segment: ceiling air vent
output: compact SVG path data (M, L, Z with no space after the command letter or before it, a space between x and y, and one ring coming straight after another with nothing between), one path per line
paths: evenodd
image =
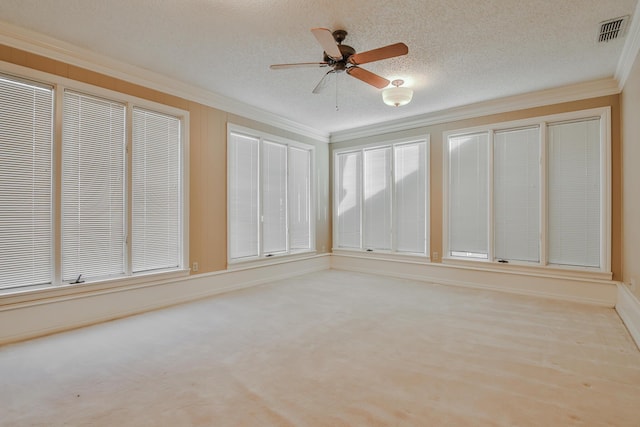
M627 15L625 16L601 22L599 31L598 40L599 43L608 42L614 40L623 36L629 16Z

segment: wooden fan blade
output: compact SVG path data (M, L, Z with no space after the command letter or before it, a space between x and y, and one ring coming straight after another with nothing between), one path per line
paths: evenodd
M379 89L381 89L389 85L390 81L376 74L361 68L355 66L347 69L346 72L350 75Z
M397 43L391 45L375 49L360 53L357 53L349 57L349 62L355 65L359 65L376 61L408 54L408 47L403 43Z
M323 28L312 28L311 31L323 49L326 54L333 59L338 60L342 59L342 54L340 50L337 45L332 33L329 29Z
M310 68L327 67L329 64L325 62L321 62L319 63L316 62L312 63L301 63L279 64L274 64L270 66L270 69L274 69L274 70L278 69L299 68Z
M312 93L314 94L318 94L324 90L329 79L329 74L335 73L337 71L333 70L329 70L323 77L313 90Z

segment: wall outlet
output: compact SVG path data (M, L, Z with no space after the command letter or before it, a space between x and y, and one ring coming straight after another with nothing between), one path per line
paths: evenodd
M193 272L198 272L199 267L198 262L193 262L192 269Z
M439 253L437 252L433 252L432 257L433 260L436 261L439 259Z

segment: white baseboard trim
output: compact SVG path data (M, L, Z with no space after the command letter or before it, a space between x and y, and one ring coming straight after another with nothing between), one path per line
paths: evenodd
M548 275L520 274L515 272L492 271L485 269L479 269L435 263L412 262L365 257L361 256L331 254L331 269L353 271L423 281L432 283L490 290L576 302L613 308L617 298L616 282L607 280L593 280L569 278L560 276L554 277Z
M223 293L330 268L330 255L324 254L275 264L196 275L162 282L89 292L79 293L5 305L0 308L0 345L24 340L107 321L212 296Z
M615 308L618 314L627 328L630 334L639 348L640 348L640 301L625 284L618 284L617 292L617 302Z

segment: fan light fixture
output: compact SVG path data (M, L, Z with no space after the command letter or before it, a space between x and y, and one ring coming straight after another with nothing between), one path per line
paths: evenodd
M383 90L382 95L383 100L385 104L396 107L401 106L408 104L411 100L414 92L410 88L400 87L405 81L398 79L391 82L394 87Z

